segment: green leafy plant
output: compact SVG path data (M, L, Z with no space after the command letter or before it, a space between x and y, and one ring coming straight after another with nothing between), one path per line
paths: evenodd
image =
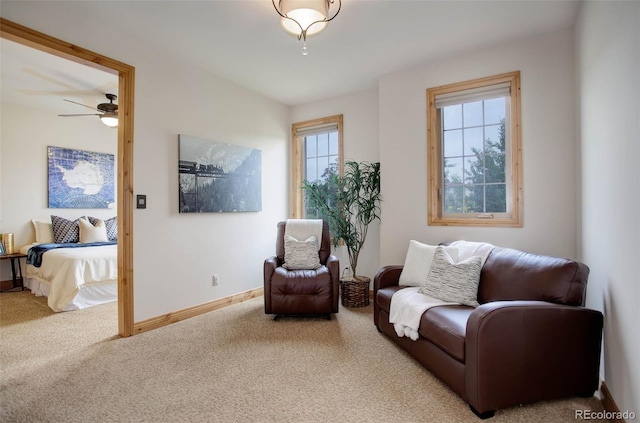
M327 220L333 237L333 244L337 247L342 241L346 247L353 276L357 280L357 267L360 251L365 242L369 224L376 219L380 220L380 163L347 161L344 166L344 172L342 176L332 171L323 181L311 182L303 180L303 189L305 190L307 203L318 211L319 215Z

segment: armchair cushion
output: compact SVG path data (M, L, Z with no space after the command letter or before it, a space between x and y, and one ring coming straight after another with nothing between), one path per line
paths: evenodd
M320 267L320 264L318 252L318 242L316 236L311 236L305 240L301 241L289 235L284 235L285 251L283 267L290 270L311 269L316 269Z

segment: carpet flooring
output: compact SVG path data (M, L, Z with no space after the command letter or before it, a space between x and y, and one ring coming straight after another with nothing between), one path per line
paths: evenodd
M312 318L284 318L276 323L265 314L261 297L128 338L117 337L116 303L65 313L52 313L45 301L26 292L0 293L0 422L323 422L480 422L461 399L375 328L372 318L372 306L361 308L341 308L331 321ZM570 398L565 400L545 402L498 411L489 422L575 422L576 410L602 411L601 403L595 398Z

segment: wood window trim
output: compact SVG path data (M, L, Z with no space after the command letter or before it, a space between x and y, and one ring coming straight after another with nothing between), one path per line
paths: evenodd
M506 73L427 89L427 132L428 194L428 225L437 226L512 227L523 227L522 147L521 140L521 110L520 71ZM510 107L510 142L511 182L510 203L511 217L484 219L476 216L462 217L444 217L442 211L442 198L440 194L442 183L442 144L440 138L441 129L439 118L440 114L436 112L435 103L436 95L452 92L472 89L497 84L509 82L511 86Z
M10 21L0 17L0 37L79 63L93 67L119 76L118 91L119 122L118 129L118 147L117 156L118 164L117 205L118 227L118 333L122 338L134 335L133 268L133 139L134 129L133 125L135 68L126 64L47 35Z
M296 133L303 129L332 124L336 124L338 128L339 162L339 174L343 175L343 114L294 123L293 122L291 129L291 218L303 218L304 215L303 204L304 195L302 187L303 175L303 167L302 162L303 148L301 140Z

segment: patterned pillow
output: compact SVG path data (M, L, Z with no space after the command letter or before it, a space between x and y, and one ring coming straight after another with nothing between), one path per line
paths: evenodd
M320 267L318 248L318 242L316 236L311 236L304 241L300 241L289 235L284 235L285 246L285 251L283 267L290 270L312 269L316 269Z
M53 231L53 243L75 243L79 242L79 232L78 219L71 221L61 217L52 215L51 216Z
M437 246L427 279L427 283L418 290L423 294L449 302L455 302L474 307L478 307L477 294L481 270L482 268L482 258L479 256L472 256L456 264L447 253L443 247Z
M106 227L107 235L109 241L117 241L117 234L118 230L117 225L117 215L109 219L104 220ZM101 219L89 216L88 218L92 225L96 226L97 222Z

